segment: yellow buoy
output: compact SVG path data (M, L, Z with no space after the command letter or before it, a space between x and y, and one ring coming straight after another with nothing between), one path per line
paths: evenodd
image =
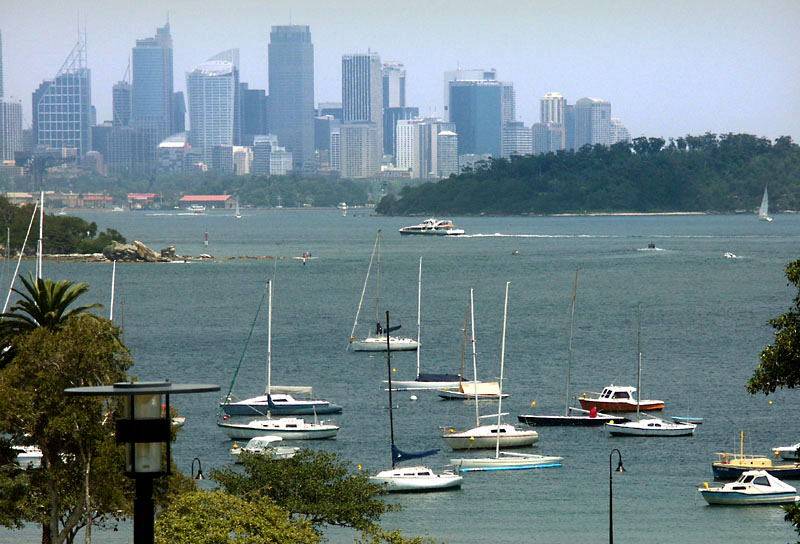
M779 451L775 450L774 449L774 454L777 458L779 455Z
M362 469L362 465L360 464L357 465L357 470L361 471L360 470Z
M531 404L531 407L535 407L536 403L534 400Z
M475 440L475 437L474 436L470 436L470 439L469 439L471 442Z
M454 433L454 429L452 428L450 429L449 430L450 433Z
M773 402L771 399L769 402L769 405L772 405L773 403Z
M396 372L396 368L393 368L392 371L394 374Z

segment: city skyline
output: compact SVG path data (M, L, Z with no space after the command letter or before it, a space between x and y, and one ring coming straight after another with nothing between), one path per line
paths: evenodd
M794 54L800 45L800 36L793 34L793 23L800 15L800 3L770 0L757 6L744 0L699 2L644 3L625 0L610 7L583 1L560 6L513 0L503 12L482 3L445 3L430 5L412 0L402 8L388 4L377 9L360 0L341 5L312 1L290 7L243 1L233 11L220 4L177 1L165 5L149 0L128 7L108 6L101 8L85 0L69 0L58 5L41 2L5 13L2 25L5 95L23 99L25 127L31 124L30 96L40 82L54 74L77 39L78 26L88 34L88 58L98 122L111 119L111 87L123 77L134 41L150 34L169 17L174 46L175 91L185 91L184 74L219 50L238 48L242 51L241 78L253 88L267 88L269 31L272 25L307 24L314 37L315 102L337 101L341 87L341 56L356 51L375 50L384 62L402 62L406 68L407 105L420 107L420 116L443 116L443 72L460 68L495 68L500 80L513 83L517 97L517 119L529 125L539 121L539 99L548 92L559 91L571 104L586 96L610 101L634 138L640 135L667 137L704 133L745 132L772 138L800 134L799 85L800 62Z

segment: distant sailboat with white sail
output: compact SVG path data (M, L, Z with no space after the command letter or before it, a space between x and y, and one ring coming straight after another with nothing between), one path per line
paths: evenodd
M769 201L767 188L766 185L764 191L758 214L759 220L770 222L774 219L769 215Z

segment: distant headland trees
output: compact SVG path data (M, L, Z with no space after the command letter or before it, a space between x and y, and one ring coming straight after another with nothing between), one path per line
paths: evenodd
M492 159L478 163L474 168L438 182L405 187L396 195L386 195L376 207L377 213L388 215L432 214L466 215L483 214L511 215L522 214L594 213L723 212L752 211L759 205L765 186L769 186L771 211L800 210L800 147L787 135L773 141L747 134L707 134L668 140L643 137L609 146L585 146L579 150L531 156L515 156L510 159Z

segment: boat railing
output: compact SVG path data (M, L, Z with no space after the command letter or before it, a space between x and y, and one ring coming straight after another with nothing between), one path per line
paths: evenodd
M765 460L771 466L771 459L765 455L753 454L732 453L728 452L715 452L714 455L717 456L718 462L726 463L746 461Z

